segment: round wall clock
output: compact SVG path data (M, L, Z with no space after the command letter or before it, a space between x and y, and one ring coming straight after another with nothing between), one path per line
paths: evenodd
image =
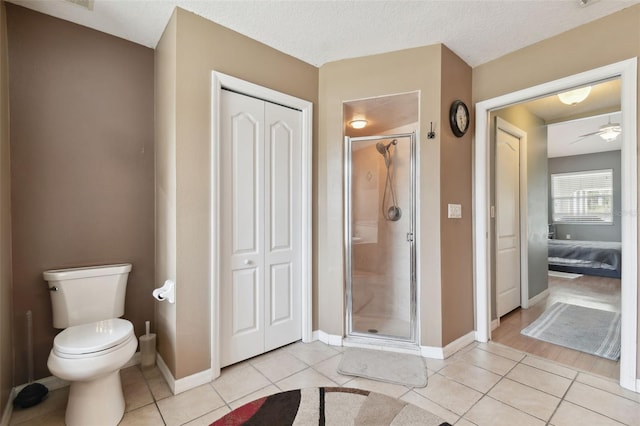
M469 119L469 111L467 107L464 102L460 100L457 100L452 103L450 110L450 122L451 128L453 132L456 137L461 137L465 134L468 129L470 120Z

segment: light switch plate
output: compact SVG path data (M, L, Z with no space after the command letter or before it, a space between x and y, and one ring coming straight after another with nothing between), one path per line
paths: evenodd
M462 216L461 205L459 204L448 204L448 218L461 218Z

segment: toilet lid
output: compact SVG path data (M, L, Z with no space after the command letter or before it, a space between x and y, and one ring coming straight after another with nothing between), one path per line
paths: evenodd
M115 318L71 327L67 328L57 335L54 340L54 351L60 354L77 355L93 353L103 351L118 345L127 340L133 335L133 327L131 322L119 318Z

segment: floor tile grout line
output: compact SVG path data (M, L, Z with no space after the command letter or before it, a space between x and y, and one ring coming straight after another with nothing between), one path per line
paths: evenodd
M229 404L222 396L219 391L215 388L213 384L214 380L212 380L209 384L213 390L218 396L224 404L223 406L227 406L231 411L232 409ZM223 407L221 406L222 407L217 407L219 408ZM215 411L215 408L214 410L211 411Z
M604 417L617 423L625 424L603 413L596 411L584 406L566 399L567 395L575 383L591 387L591 388L606 392L605 390L593 387L581 382L577 380L579 374L575 374L577 375L572 379L570 384L567 388L553 414L550 418L548 424L550 423L563 401L564 402L574 405L596 414L600 416ZM619 397L621 396L609 392L607 392L614 396Z
M575 383L605 392L615 397L622 398L622 397L618 395L608 392L602 389L597 388L578 381L574 379L571 384L567 391L563 397L563 401L574 405L606 418L607 418L613 421L622 424L626 424L621 421L615 419L608 415L603 413L584 406L576 402L565 399L565 397L569 392L571 388Z
M506 374L501 376L501 378L484 393L476 390L478 392L482 393L482 396L469 407L461 416L462 419L468 413L481 401L485 398L490 398L498 402L506 405L526 415L534 418L539 419L539 418L528 413L527 413L520 409L504 402L496 399L489 395L492 389L493 389L504 379L505 379L507 374L519 365L524 357L514 365Z
M597 386L592 385L578 380L577 379L578 376L576 376L576 382L578 383L600 391L605 392L616 397L622 398L638 405L640 405L640 401L637 401L629 397L615 393ZM624 390L625 389L618 385L620 388ZM597 379L597 376L593 376L596 377Z
M569 380L574 380L580 373L580 371L564 365L558 362L552 361L547 359L541 358L536 357L531 355L527 355L523 360L523 361L528 357L541 361L554 364L560 367L571 371L576 374L571 378L554 372L548 370L544 368L542 368L522 362L520 363L531 368L551 374Z
M529 366L523 362L527 356L526 354L508 373L504 375L503 379L511 380L522 385L538 391L558 399L558 400L554 409L547 420L542 419L536 416L532 416L541 420L545 422L547 426L555 414L560 405L564 399L564 394L565 396L573 382L571 382L565 391L562 397L559 397L542 390L527 384L523 383L506 376L512 371L519 365ZM511 407L523 412L523 411L513 406ZM501 401L500 402L504 403L509 406L511 405ZM573 380L577 377L576 373ZM531 414L525 412L525 413L531 415ZM545 370L537 369L543 371ZM549 372L547 373L554 374Z
M455 421L457 422L462 416L445 407L425 396L415 391L415 388L411 388L411 389L400 397L398 399L412 392L413 392L419 397L436 405L446 411L454 415L460 417ZM434 414L436 413L431 413Z
M218 377L210 382L209 382L211 386L225 403L231 410L233 410L229 404L230 404L236 401L261 390L271 385L273 385L280 389L278 386L267 377L257 368L250 362L247 362L245 365L251 366L254 370L268 381L270 385L266 385L239 397L228 402L216 388L214 384L216 380L223 376L222 374Z
M479 345L478 345L474 348L476 348L491 355L497 356L506 360L512 361L517 363L521 361L522 359L526 357L526 353L521 352L516 350L515 349L504 346L502 346L508 350L516 351L523 356L519 360L515 360L511 358L498 354L489 350L487 350Z
M640 401L637 401L630 397L613 392L598 386L595 386L578 380L579 376L582 375L590 376L595 378L605 380L610 378L600 375L594 373L572 368L561 363L527 354L527 357L531 357L540 360L544 362L548 362L559 365L561 367L567 369L576 373L574 377L570 378L563 375L552 372L526 363L521 363L525 366L563 378L571 381L570 386L572 385L574 381L588 386L592 388L606 392L614 396L623 398L635 403L640 404ZM616 382L612 382L618 386L620 385Z
M551 393L545 390L541 389L529 384L522 381L517 380L512 377L507 377L509 373L514 370L517 366L522 363L518 363L508 372L502 377L514 382L529 388L540 392L553 397L556 398L562 399L562 397ZM570 381L567 389L571 386L573 378L571 379L557 375L553 375ZM551 374L554 374L544 370L538 369L537 370ZM528 364L521 364L524 366L535 368L527 365ZM566 394L566 389L565 392Z
M464 413L459 415L458 413L451 410L443 406L437 402L426 396L419 394L433 403L449 411L453 412L453 413L462 417L485 396L482 392L472 388L469 386L459 382L454 379L450 378L449 377L439 373L439 372L434 373L444 378L452 381L460 385L479 393L482 395L476 402L471 405L469 409L464 412Z
M575 382L578 376L578 374L576 374L567 388L560 399L560 400L552 414L549 419L547 423L548 426L549 424L554 417L560 407L565 400L566 402L565 398L568 393Z

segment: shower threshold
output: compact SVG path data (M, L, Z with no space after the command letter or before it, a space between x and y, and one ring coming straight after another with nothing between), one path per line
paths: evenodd
M347 336L343 341L343 347L356 347L368 349L384 350L394 352L407 353L417 355L421 354L420 348L417 343L385 338L382 336L369 337L363 336Z

